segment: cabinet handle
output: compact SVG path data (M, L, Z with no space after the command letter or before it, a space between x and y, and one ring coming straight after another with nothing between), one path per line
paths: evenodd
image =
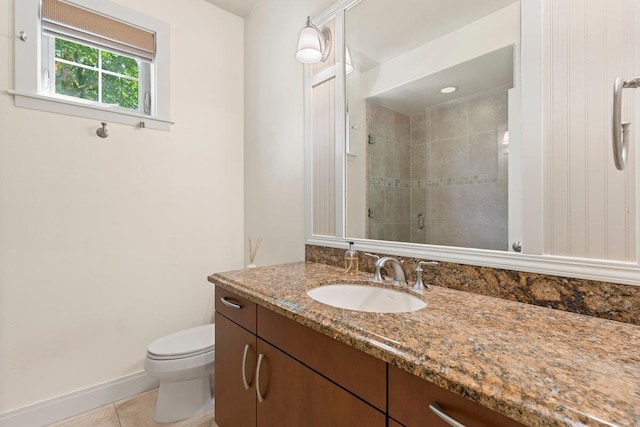
M261 365L264 358L264 354L260 353L258 359L256 371L256 392L259 403L264 401L264 397L260 389L260 375Z
M456 427L465 427L464 425L448 415L443 410L438 403L434 402L429 405L429 409L433 412L440 418L444 421L451 426Z
M220 299L222 303L226 306L236 309L241 309L242 307L243 306L239 304L231 301L226 298L228 297L221 297Z
M248 352L251 347L251 345L250 344L246 344L244 348L244 350L242 360L242 377L243 383L245 390L249 390L250 386L250 385L247 380L246 373L246 361Z

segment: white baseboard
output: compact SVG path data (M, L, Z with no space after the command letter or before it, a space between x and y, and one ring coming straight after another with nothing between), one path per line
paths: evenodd
M0 427L40 427L114 402L140 393L158 386L158 380L151 378L142 371L82 390L41 402L0 415Z

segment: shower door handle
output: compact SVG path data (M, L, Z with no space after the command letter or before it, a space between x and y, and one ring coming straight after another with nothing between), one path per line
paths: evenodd
M617 77L614 83L612 114L612 144L614 161L615 165L618 170L624 170L626 164L629 141L629 130L631 123L627 122L622 122L622 93L623 89L631 88L635 89L640 87L640 77L636 77L628 81L624 81L621 77Z

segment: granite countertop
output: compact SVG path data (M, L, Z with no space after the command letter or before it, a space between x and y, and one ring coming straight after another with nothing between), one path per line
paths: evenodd
M434 286L422 292L410 291L427 302L427 307L416 312L389 314L359 312L336 308L315 301L306 295L306 290L328 283L355 283L369 280L369 273L346 277L341 269L322 264L301 262L213 274L209 281L329 336L530 426L640 426L640 327L617 322ZM388 282L380 286L397 288Z

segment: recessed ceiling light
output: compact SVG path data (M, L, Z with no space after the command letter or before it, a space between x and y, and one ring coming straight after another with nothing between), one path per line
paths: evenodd
M456 91L458 89L455 87L451 86L449 87L445 87L440 90L441 93L446 94L452 93Z

